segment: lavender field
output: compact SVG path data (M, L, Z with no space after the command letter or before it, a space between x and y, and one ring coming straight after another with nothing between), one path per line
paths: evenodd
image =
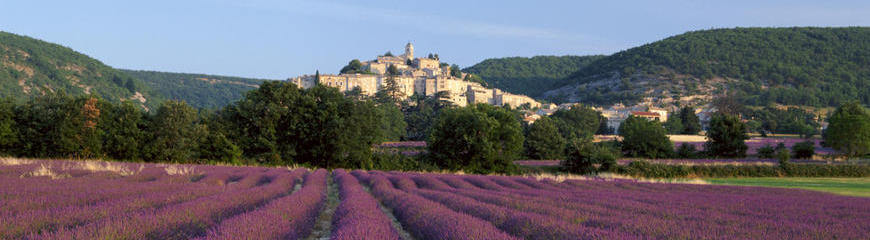
M638 182L630 180L596 179L553 180L524 177L490 176L345 170L336 171L279 168L152 164L79 161L0 159L0 239L688 239L870 239L870 198L851 197L794 189ZM333 197L338 199L336 204L326 204Z

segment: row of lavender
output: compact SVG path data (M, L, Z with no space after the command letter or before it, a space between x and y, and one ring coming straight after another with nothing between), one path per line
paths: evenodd
M523 238L548 239L708 238L775 239L867 239L870 235L870 199L840 196L801 190L722 186L675 184L643 183L625 180L571 180L560 183L518 177L480 176L371 172L353 171L355 176L372 186L372 193L394 212L403 225L415 236L422 239L460 239L464 236L472 236L477 239L502 239Z
M339 189L340 201L333 217L331 239L406 239L408 235L418 239L621 239L644 238L710 238L865 239L870 237L870 199L838 196L799 190L700 185L643 183L626 180L570 180L562 182L519 177L460 175L336 170L332 175ZM325 169L316 171L245 167L186 166L191 171L168 171L180 166L122 164L107 171L81 170L61 161L0 166L0 239L298 239L310 235L318 215L324 210L329 174ZM66 177L60 178L30 174L44 168ZM116 170L124 167L138 169L135 174Z
M239 236L246 239L292 238L293 234L306 236L313 224L312 216L320 212L325 194L327 172L321 169L310 174L304 169L291 170L273 168L109 163L113 167L84 168L80 162L66 161L44 161L10 162L2 160L0 164L0 215L0 239L187 239L194 238L235 239ZM302 189L294 190L304 177ZM265 229L251 229L250 226L269 227ZM132 174L124 169L137 169Z

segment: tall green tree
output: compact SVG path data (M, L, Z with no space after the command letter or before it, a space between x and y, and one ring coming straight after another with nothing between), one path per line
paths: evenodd
M145 142L145 134L142 130L145 126L145 120L146 114L131 102L125 102L117 106L106 103L105 112L102 116L104 123L102 127L105 134L103 139L104 151L107 156L113 159L126 160L134 160L141 159L142 149Z
M828 127L824 134L825 144L851 157L858 157L870 153L870 113L857 102L850 102L838 107L830 117Z
M712 117L707 135L707 141L705 144L705 150L709 155L713 156L731 158L742 158L746 156L747 146L744 141L750 138L746 135L746 126L737 116L718 113Z
M527 156L532 159L560 159L563 157L566 141L561 135L556 125L555 121L548 117L543 117L535 121L527 130L525 146Z
M16 146L19 144L18 130L18 126L16 126L15 118L16 114L15 104L12 98L3 98L0 102L0 155L5 156L14 155Z
M429 155L437 166L447 169L456 170L464 170L477 173L504 172L515 171L515 165L511 162L516 159L522 151L523 137L520 122L512 112L506 109L483 104L479 104L466 107L447 109L440 113L433 127L428 143Z
M383 139L380 141L398 141L404 138L406 131L407 123L406 125L404 113L398 108L394 105L390 104L381 104L376 107L380 112L382 117L383 117L382 121L379 121L381 129L383 133Z
M198 130L196 125L197 117L195 110L182 101L178 101L171 100L163 103L156 113L151 119L148 126L148 131L150 134L148 143L146 147L145 156L145 161L184 163L193 162L197 160L197 144L200 140L198 134Z
M619 134L623 139L621 143L623 153L628 156L635 157L658 158L666 158L673 155L674 146L666 134L666 130L659 122L637 117L630 116L619 127Z
M560 109L550 116L555 120L562 135L568 140L580 138L591 138L594 133L600 128L600 122L602 118L601 114L590 107L578 104L569 109Z
M681 134L697 134L701 131L701 127L700 120L695 113L693 108L688 107L681 108L678 116L682 126Z

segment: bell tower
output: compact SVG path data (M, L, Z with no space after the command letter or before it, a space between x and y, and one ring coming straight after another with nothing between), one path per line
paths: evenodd
M409 42L408 42L405 47L405 54L404 54L407 59L412 60L414 59L414 49L413 45Z

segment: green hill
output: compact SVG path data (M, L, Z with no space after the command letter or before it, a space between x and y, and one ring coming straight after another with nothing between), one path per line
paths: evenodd
M798 28L744 28L707 30L690 32L620 52L593 62L558 83L542 95L557 101L580 101L598 104L609 104L618 102L633 103L648 97L661 102L690 98L697 100L725 91L740 94L747 105L764 105L772 103L823 107L840 105L843 101L859 100L866 104L870 102L870 27L825 28L802 27Z
M479 76L492 87L498 88L508 92L536 96L551 88L557 82L563 79L584 67L593 61L601 58L604 56L536 56L531 58L523 57L511 57L505 58L487 59L470 67L463 69L464 72L475 74Z
M265 80L258 79L198 74L175 73L150 71L122 70L121 71L134 78L141 80L157 94L167 99L183 100L195 108L217 108L222 107L242 98L246 92L256 88Z
M161 101L159 97L154 96L144 83L104 64L99 61L66 47L32 38L5 32L0 32L0 97L10 97L22 101L29 98L53 92L63 92L74 95L94 94L110 101L120 101L131 100L145 107L152 108Z

